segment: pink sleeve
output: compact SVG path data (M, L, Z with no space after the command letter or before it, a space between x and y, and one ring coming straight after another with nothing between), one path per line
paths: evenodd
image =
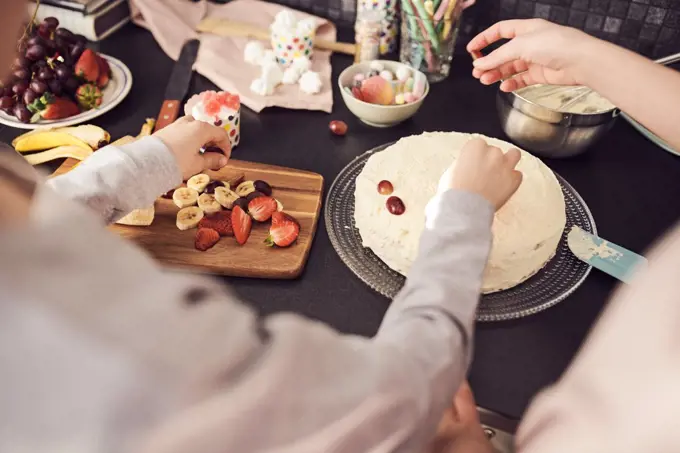
M680 432L677 428L680 408L680 226L674 232L656 247L649 257L650 266L630 286L621 286L575 360L559 382L536 399L528 410L518 433L518 453L568 453L622 452L637 453L678 451L680 447Z

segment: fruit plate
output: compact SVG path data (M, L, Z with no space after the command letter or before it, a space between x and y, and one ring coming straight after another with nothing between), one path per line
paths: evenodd
M596 226L589 208L574 188L558 175L556 175L562 189L566 204L567 224L555 256L546 266L535 275L521 284L510 289L482 296L477 315L477 321L500 321L523 317L537 313L555 305L565 299L579 287L590 272L591 267L576 258L569 249L566 241L567 233L573 225L577 225L586 231L596 234ZM378 147L357 157L340 172L328 192L325 210L325 221L330 240L343 262L363 281L374 290L391 299L395 297L405 283L405 277L390 268L368 248L363 247L361 237L354 220L355 201L354 194L356 185L355 181L370 156L385 149L393 143L389 143Z
M296 242L287 248L267 247L264 243L269 228L267 224L254 224L249 241L243 246L239 246L233 237L222 238L214 247L204 252L195 249L196 229L181 231L175 226L178 209L171 200L160 198L155 202L155 217L150 227L113 225L109 228L143 248L159 262L168 268L198 271L221 275L273 279L295 279L302 273L312 245L320 214L324 181L321 175L306 171L232 159L226 167L216 172L207 172L212 179L229 180L241 175L250 180L264 180L273 187L273 196L283 204L284 211L297 219L300 225L300 233ZM73 159L68 159L53 175L66 173L78 162Z
M132 87L133 80L132 75L129 69L124 63L117 59L104 54L98 54L106 59L110 66L111 70L111 79L109 83L103 91L103 101L101 105L96 108L65 119L57 120L41 120L36 123L25 124L19 121L14 117L0 111L0 124L21 129L33 129L72 126L88 122L108 112L120 104L128 95Z

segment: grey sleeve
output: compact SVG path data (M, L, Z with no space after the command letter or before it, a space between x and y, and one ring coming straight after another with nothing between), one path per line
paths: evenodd
M182 181L181 174L174 157L163 142L156 137L150 136L123 146L108 146L99 150L68 173L50 179L47 184L61 195L87 206L108 223L114 222L133 210L151 206L160 195L180 185Z
M193 440L197 435L213 447L200 451L320 451L337 453L378 452L414 453L422 451L435 434L438 423L464 378L470 357L473 324L484 270L491 243L492 207L480 197L463 192L448 192L434 201L428 216L428 229L423 233L419 254L405 287L393 302L375 338L340 335L327 326L288 314L275 315L256 322L260 327L248 327L248 320L238 318L234 308L229 316L234 326L259 334L258 339L247 347L231 342L233 355L245 357L240 364L231 364L219 391L202 403L189 410L203 425L193 437L177 435L169 428L164 444L173 447L157 451L179 453L192 449ZM253 436L256 427L267 426L266 432ZM202 411L209 404L222 410ZM219 428L229 425L228 432Z

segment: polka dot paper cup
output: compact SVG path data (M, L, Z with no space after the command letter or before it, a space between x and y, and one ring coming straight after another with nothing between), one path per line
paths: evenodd
M278 62L286 67L297 57L305 56L311 59L313 51L313 44L315 35L313 31L310 33L297 33L293 32L281 33L272 30L271 37L271 45Z
M193 96L186 102L184 109L186 116L193 116L195 120L207 122L223 128L228 132L232 150L240 143L240 115L241 111L240 106L240 97L237 95L226 92L207 91Z

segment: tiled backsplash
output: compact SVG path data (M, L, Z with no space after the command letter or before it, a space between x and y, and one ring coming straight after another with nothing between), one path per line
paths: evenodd
M477 4L465 11L459 43L463 44L474 34L495 22L502 19L539 17L561 24L576 27L600 38L605 39L654 58L680 52L680 0L483 0L477 0ZM356 0L277 0L275 1L328 18L339 24L353 24L356 12Z
M509 0L495 0L489 3L497 3L496 19L539 17L561 24L579 28L597 37L611 41L649 56L658 57L680 51L680 0Z

